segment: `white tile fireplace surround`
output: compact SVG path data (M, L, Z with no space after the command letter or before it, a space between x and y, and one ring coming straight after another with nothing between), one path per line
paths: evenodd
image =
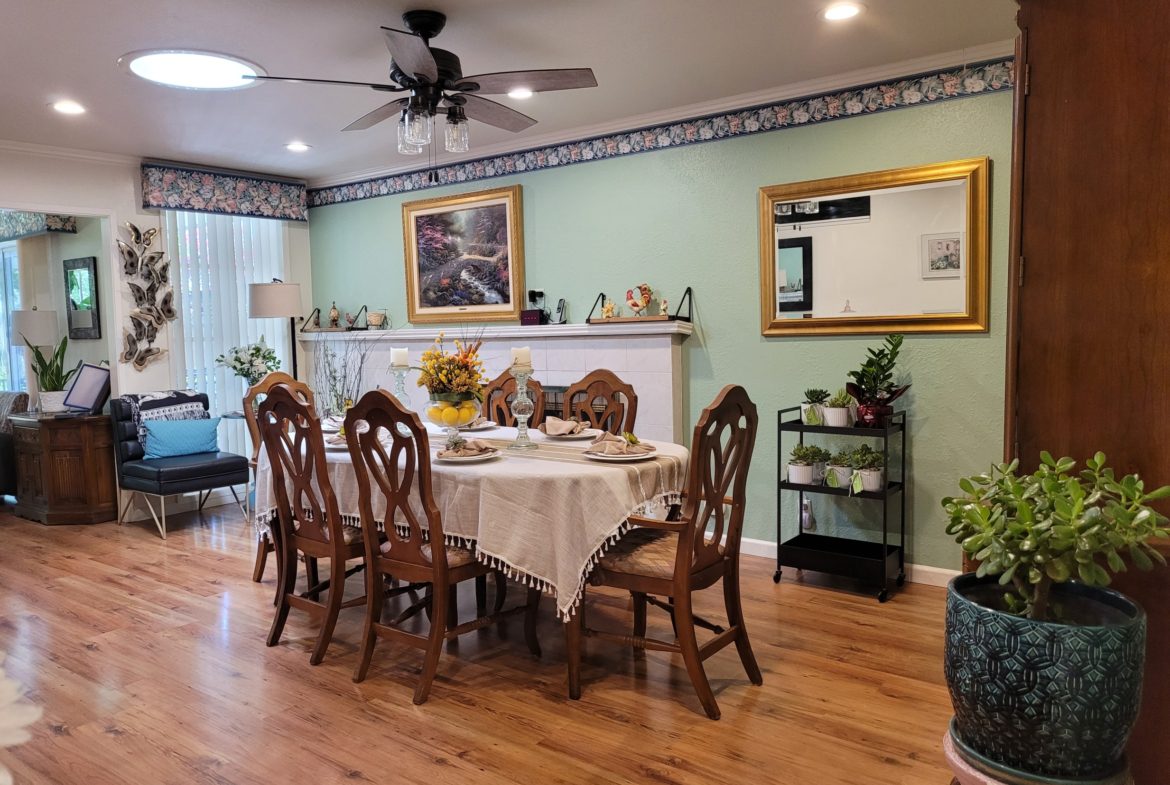
M688 437L683 430L682 389L687 377L681 344L693 331L692 324L684 322L635 322L600 325L505 326L480 328L443 327L448 349L456 338L480 336L483 340L481 355L489 381L509 366L511 347L531 346L535 379L546 385L568 386L592 370L605 367L633 386L638 396L637 434L647 439L682 442ZM362 389L380 386L393 390L393 378L389 370L391 347L407 347L411 366L418 365L422 351L432 345L440 327L375 331L298 333L307 356L301 376L313 386L314 351L324 342L359 341L370 342ZM415 409L426 399L426 391L416 386L418 371L410 370L405 381Z

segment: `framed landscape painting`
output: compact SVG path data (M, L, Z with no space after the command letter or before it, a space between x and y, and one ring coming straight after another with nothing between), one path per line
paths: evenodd
M403 213L408 320L413 323L518 320L524 291L521 187L513 186L461 195L404 203Z

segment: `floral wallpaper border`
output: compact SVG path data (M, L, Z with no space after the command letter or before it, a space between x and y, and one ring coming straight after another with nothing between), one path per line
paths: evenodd
M68 216L14 210L0 210L0 242L13 240L24 237L48 232L65 233L77 233L76 217Z
M955 67L858 87L555 145L379 178L308 190L308 205L314 207L348 202L453 184L681 146L755 134L1012 89L1014 85L1014 58L1009 57L962 67Z
M143 208L171 209L298 221L307 221L306 186L302 183L265 178L261 176L225 173L158 163L143 163L142 168L142 180Z

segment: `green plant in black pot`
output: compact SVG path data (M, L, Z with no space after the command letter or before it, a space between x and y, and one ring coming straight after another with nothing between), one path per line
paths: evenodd
M867 349L868 356L859 368L848 373L851 380L845 388L858 402L857 420L860 425L875 426L883 425L886 417L893 413L892 403L909 389L909 385L897 386L894 381L895 366L904 338L901 334L888 335L881 347Z
M1123 766L1124 748L1138 711L1144 662L1146 627L1144 612L1127 597L1104 587L1129 564L1145 570L1165 560L1149 541L1170 536L1166 518L1148 505L1170 496L1170 485L1149 491L1137 474L1118 478L1099 452L1077 473L1072 458L1055 459L1046 452L1037 471L1021 474L1018 461L993 467L991 472L959 480L962 495L942 500L949 519L947 530L979 564L978 572L955 578L948 587L945 672L956 714L951 733L961 752L1011 775L1108 782Z

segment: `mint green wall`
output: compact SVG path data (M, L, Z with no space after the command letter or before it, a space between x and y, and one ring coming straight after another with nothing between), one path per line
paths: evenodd
M958 475L979 471L1002 455L1010 148L1012 97L1002 93L735 139L636 155L458 186L316 208L309 212L314 304L352 310L361 305L388 308L398 327L405 313L401 204L405 201L519 183L523 188L526 287L544 289L551 300L568 299L570 321L582 322L599 290L614 294L645 280L676 303L687 284L696 292L696 334L686 340L688 432L697 414L726 382L742 383L760 408L761 424L751 475L746 536L775 541L776 409L797 403L805 387L837 388L878 337L764 339L760 334L757 217L757 192L761 186L985 155L993 159L991 198L991 331L975 336L908 336L899 366L914 384L904 403L910 411L912 476L908 500L909 562L958 569L960 553L944 532L939 499L953 490ZM872 536L872 512L857 501L818 500L817 516L823 534L855 528L847 519L858 513L871 517L855 535ZM790 501L785 537L795 534L795 501Z

